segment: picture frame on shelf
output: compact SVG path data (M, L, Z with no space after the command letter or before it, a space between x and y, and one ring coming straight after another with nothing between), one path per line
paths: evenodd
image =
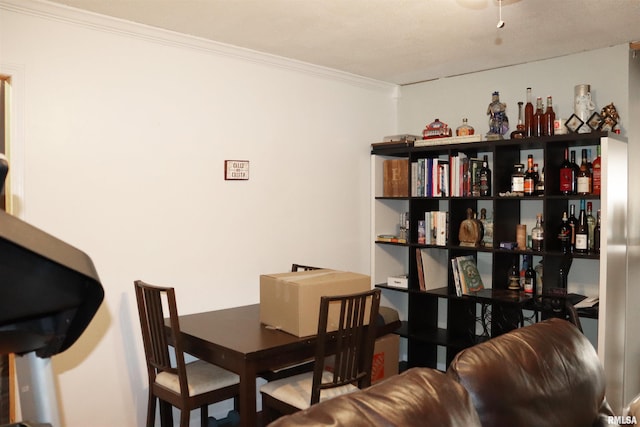
M568 120L567 121L565 125L569 131L573 133L577 133L580 128L584 125L584 123L576 114L572 114Z
M603 123L603 121L602 117L598 112L594 112L589 119L587 123L590 128L594 131L595 131L599 130Z

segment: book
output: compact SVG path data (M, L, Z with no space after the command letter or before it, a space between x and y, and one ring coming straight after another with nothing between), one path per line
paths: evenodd
M456 136L437 138L423 139L417 140L413 143L415 147L427 146L444 145L457 144L475 142L481 141L481 134L475 134L473 135Z
M409 163L408 159L392 159L383 161L383 197L407 197L409 194L409 187L408 183L409 175Z
M447 261L448 256L445 250L434 248L416 248L417 269L419 285L421 290L430 290L448 286L447 285L448 278Z
M458 270L460 278L462 293L466 294L484 289L482 279L477 268L476 262L473 256L465 256L457 257Z
M457 260L455 257L451 259L453 277L454 279L454 284L456 292L456 295L459 297L463 295L460 279Z
M420 248L416 248L416 262L418 279L419 287L422 291L426 290L425 285L424 271L423 267L422 256L422 252Z

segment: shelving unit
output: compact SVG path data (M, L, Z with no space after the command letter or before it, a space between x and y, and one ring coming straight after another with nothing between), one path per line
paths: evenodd
M470 254L476 259L485 287L498 291L507 289L508 273L516 256L532 255L535 263L542 262L544 270L544 290L561 287L557 272L563 257L557 235L563 213L574 203L578 214L580 198L592 202L594 215L601 209L602 230L601 254L573 254L574 264L580 259L579 268L589 268L591 294L599 294L598 331L605 331L608 317L614 318L615 304L623 302L626 277L625 235L627 182L626 167L627 143L604 132L586 134L572 134L549 137L479 142L421 147L385 146L375 145L372 149L372 281L387 294L400 295L407 300L405 320L399 334L407 340L407 367L420 366L438 367L438 347L445 348L445 367L459 351L478 342L479 302L491 306L489 336L496 336L518 325L515 314L527 300L516 292L485 292L480 301L479 296L456 296L450 258ZM424 158L448 159L461 152L471 158L488 157L493 179L491 196L481 197L383 197L383 162L388 159L407 158L410 164ZM597 146L601 147L602 169L602 191L600 196L562 195L559 190L559 171L566 147L575 151L579 159L581 148L591 148L594 154ZM545 188L543 195L528 197L516 197L499 195L510 190L513 164L526 162L527 154L533 154L536 163L544 170ZM476 213L484 207L493 219L493 245L489 247L462 247L458 239L458 231L469 207ZM423 219L425 211L448 211L447 242L441 246L418 244L418 220ZM516 225L525 223L529 236L537 213L543 213L545 237L543 251L500 249L499 242L516 240ZM429 282L426 290L420 290L415 252L421 249L440 252L447 261L446 278ZM409 212L410 224L407 243L375 242L376 236L383 234L397 234L400 214ZM386 286L387 276L408 273L408 290ZM598 333L598 351L604 359L609 344L603 333ZM571 272L568 292L575 292L571 287ZM494 322L499 315L504 322Z

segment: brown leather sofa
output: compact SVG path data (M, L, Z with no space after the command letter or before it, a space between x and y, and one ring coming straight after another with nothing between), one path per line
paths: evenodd
M605 399L604 373L593 346L575 326L565 320L552 319L515 330L464 350L455 357L446 374L429 368L414 368L366 389L323 402L303 411L281 418L269 427L298 426L328 426L363 427L380 426L417 427L442 426L487 427L586 427L607 426L612 413Z

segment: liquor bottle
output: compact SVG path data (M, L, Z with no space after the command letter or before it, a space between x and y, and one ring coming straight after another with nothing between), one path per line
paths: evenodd
M559 187L560 192L564 195L568 195L572 194L573 182L573 171L571 163L569 159L569 149L565 147L564 160L560 167L560 181Z
M527 294L533 295L536 291L536 274L533 265L533 260L531 255L527 255L528 263L527 268L525 272L524 291Z
M527 88L527 102L525 106L524 122L525 126L526 136L529 137L535 136L533 134L533 119L534 111L532 101L531 87Z
M571 232L570 237L570 252L574 252L575 250L576 231L578 224L578 220L575 215L575 205L571 204L570 207L570 213L568 221L569 227Z
M592 161L593 166L592 181L592 193L595 195L601 195L601 147L599 144L597 147L597 157Z
M520 277L519 270L518 266L519 266L518 256L516 256L512 265L510 271L508 275L508 290L515 290L520 291Z
M587 159L587 150L582 148L582 159L577 176L576 180L577 184L577 193L580 195L586 195L591 194L591 175L588 168Z
M562 222L559 230L558 237L560 244L560 248L562 252L566 254L571 252L571 229L568 222L567 211L563 212Z
M543 195L544 193L544 172L540 173L539 172L539 168L537 163L534 163L534 179L536 183L535 186L535 194L538 195Z
M537 214L536 219L536 223L535 227L531 230L532 246L532 250L539 252L543 250L544 235L544 231L542 223L542 214Z
M537 97L536 102L536 110L533 116L533 124L532 128L533 136L537 137L544 136L544 120L543 103L541 97Z
M457 136L461 136L474 135L475 131L473 127L468 124L468 119L463 117L463 121L462 125L458 126L456 130L456 134Z
M535 265L534 269L536 276L535 295L538 296L542 296L543 292L543 267L542 260L540 260L536 266Z
M528 268L528 258L525 254L523 257L522 267L519 273L520 281L520 288L525 290L525 286L526 272Z
M574 150L570 150L570 158L572 170L572 193L570 194L577 194L577 176L579 172L580 169L575 160L575 155L576 155Z
M588 252L594 252L594 235L596 220L592 214L592 202L587 202L587 215L586 220L587 218L588 232Z
M555 113L553 109L552 102L552 97L547 95L547 105L546 110L544 114L544 134L547 136L553 136L554 134Z
M484 154L483 162L478 174L480 183L480 196L491 196L491 171L488 165L488 156Z
M594 252L596 253L600 253L601 245L601 212L599 208L597 212L597 217L596 224L594 230Z
M585 208L585 201L581 199L580 204L580 211L579 215L578 224L575 233L575 252L583 254L587 253L588 249L588 225L586 217Z
M510 139L521 139L526 137L526 131L525 126L523 120L523 102L519 100L518 105L518 120L516 128L510 135Z
M530 153L527 158L527 170L524 176L524 196L531 196L535 195L535 185L536 185L533 167L533 157Z
M593 178L593 164L591 158L592 160L592 151L589 147L587 150L587 166L590 173Z

